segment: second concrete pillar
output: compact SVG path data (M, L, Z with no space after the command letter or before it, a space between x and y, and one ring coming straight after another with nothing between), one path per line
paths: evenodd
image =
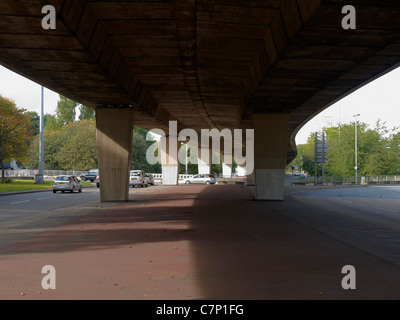
M252 123L254 131L255 142L254 157L255 169L254 174L255 180L256 200L284 200L285 173L287 152L287 146L289 114L252 114Z

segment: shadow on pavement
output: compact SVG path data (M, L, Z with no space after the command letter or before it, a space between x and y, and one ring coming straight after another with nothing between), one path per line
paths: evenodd
M18 257L19 261L34 258L41 264L43 260L41 254L56 261L65 275L65 288L75 285L74 290L81 290L81 296L91 299L109 297L127 299L251 299L255 300L274 299L400 299L400 283L399 268L323 234L281 214L286 207L299 205L298 211L308 209L291 199L270 206L268 202L253 201L252 189L244 186L226 185L222 186L183 186L164 188L138 196L135 200L68 222L7 247L5 253L9 258ZM357 267L357 290L346 291L341 287L342 267L351 263ZM117 274L126 289L117 291L111 282L106 286L103 276L110 273ZM79 278L94 277L98 287L88 289L89 283L83 280L77 281L73 269L77 265L80 269Z

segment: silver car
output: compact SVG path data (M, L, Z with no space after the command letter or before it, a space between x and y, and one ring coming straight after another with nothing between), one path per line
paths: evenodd
M145 175L147 182L148 185L153 185L154 187L154 180L151 174L146 173Z
M196 175L191 178L186 179L185 182L187 184L193 183L210 184L215 184L216 182L216 180L214 176L210 174L199 174L197 175Z
M75 191L82 192L82 185L75 176L71 175L63 175L56 177L56 178L53 183L53 193L57 193L55 192L60 191L63 193L66 191L73 192Z
M147 180L145 176L145 172L142 170L131 170L130 173L129 182L129 186L136 187L134 186L147 187L148 185Z

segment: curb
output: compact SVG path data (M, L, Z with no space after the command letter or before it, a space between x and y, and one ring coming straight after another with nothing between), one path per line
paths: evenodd
M0 193L0 196L6 196L11 195L24 194L35 193L48 191L52 191L52 189L39 189L37 190L30 190L22 191L8 192Z
M44 189L30 190L21 191L9 192L0 193L0 196L16 195L21 194L37 193L41 192L52 191L52 188L48 189ZM91 188L96 186L83 186L83 188Z

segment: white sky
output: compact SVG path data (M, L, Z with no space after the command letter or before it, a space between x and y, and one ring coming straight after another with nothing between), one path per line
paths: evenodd
M358 120L366 123L373 129L378 119L385 123L389 129L400 126L400 68L398 68L353 93L325 110L308 122L299 132L296 137L296 144L306 143L307 137L313 132L317 131L326 126L336 125L340 123L345 124L354 121L353 115L360 113ZM5 68L0 65L0 95L14 100L17 106L31 111L35 111L40 115L41 101L41 86ZM58 98L58 94L45 88L44 113L54 114L57 104Z

